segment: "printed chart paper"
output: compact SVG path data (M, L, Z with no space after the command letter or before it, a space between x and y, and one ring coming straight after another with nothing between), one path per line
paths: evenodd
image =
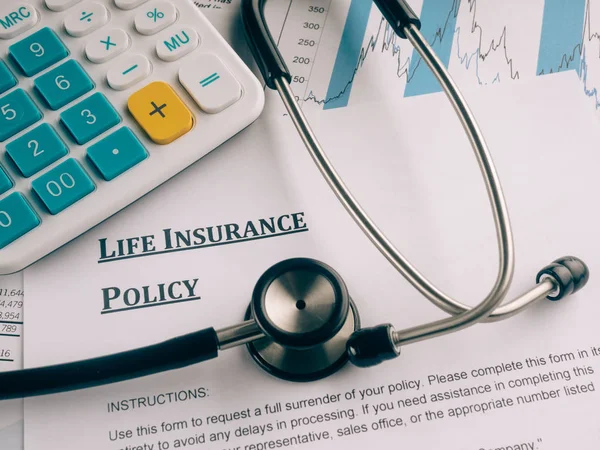
M600 131L590 105L580 95L575 74L562 74L506 87L499 86L468 96L494 155L511 213L517 256L511 297L531 288L538 270L556 258L570 253L586 260L593 275L587 288L562 302L543 302L506 322L479 325L445 337L404 347L399 358L368 370L349 366L325 380L301 384L281 381L261 371L242 347L221 352L216 360L171 372L92 389L25 400L25 449L40 450L47 448L105 450L235 449L260 450L277 448L360 449L375 445L384 448L471 450L505 448L551 450L570 448L593 450L600 445L598 398L600 366L600 344L597 329L600 262L599 215L594 205L600 182L598 176ZM255 281L271 265L287 257L313 257L334 266L345 279L366 327L390 321L399 329L445 317L393 270L346 214L316 170L287 117L260 121L158 190L25 272L27 331L25 342L25 367L71 361L134 348L209 326L220 328L242 321ZM442 289L473 305L486 295L496 275L497 254L493 224L481 177L465 136L446 99L437 94L391 104L378 103L310 114L318 137L356 196L408 258Z

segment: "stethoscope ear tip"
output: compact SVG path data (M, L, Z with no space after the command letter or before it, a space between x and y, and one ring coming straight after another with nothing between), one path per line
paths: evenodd
M553 301L557 301L576 292L584 287L587 283L589 279L589 270L586 264L581 259L571 256L565 256L554 261L550 264L542 269L537 275L536 282L539 283L545 279L550 278L554 283L556 288L547 298Z
M383 324L375 327L365 328L354 332L348 340L346 346L349 360L354 365L360 367L370 367L396 357L400 354L400 349L393 343L393 335L394 329L391 324Z

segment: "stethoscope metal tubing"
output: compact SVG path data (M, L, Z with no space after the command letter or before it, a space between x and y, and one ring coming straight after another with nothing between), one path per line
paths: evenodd
M224 350L245 344L266 337L262 330L258 325L255 320L248 320L241 323L225 328L216 331L219 349Z
M297 102L287 80L282 77L273 81L301 137L311 156L328 183L351 216L367 236L393 266L422 294L439 307L455 316L393 333L394 344L398 345L410 343L456 331L488 317L492 320L508 317L525 307L524 302L528 304L538 299L544 290L536 287L536 295L532 296L527 294L504 306L501 315L492 313L506 294L512 278L514 263L514 253L511 229L507 210L499 180L486 144L473 116L465 101L444 66L436 56L415 25L407 25L406 30L407 37L432 70L442 86L459 117L472 145L482 173L491 205L498 240L499 256L499 266L497 278L489 294L477 306L470 308L453 299L441 291L422 275L394 246L374 223L350 192L325 154ZM544 284L546 289L552 289Z

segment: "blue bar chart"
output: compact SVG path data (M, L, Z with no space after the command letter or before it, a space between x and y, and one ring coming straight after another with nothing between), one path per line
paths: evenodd
M576 70L579 74L581 66L581 58L585 13L587 0L545 0L537 71L538 75L553 73L569 70Z
M421 12L422 32L446 67L450 61L459 5L459 0L425 0ZM405 92L405 97L417 96L441 91L441 87L429 69L415 51L413 51L408 74L408 82Z
M327 92L327 100L324 105L324 109L331 109L347 106L349 99L353 80L366 31L371 10L372 2L363 0L352 0L344 28Z

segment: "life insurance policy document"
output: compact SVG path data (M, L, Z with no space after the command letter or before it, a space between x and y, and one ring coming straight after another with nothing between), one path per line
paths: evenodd
M478 325L445 337L405 346L400 357L368 370L349 366L325 380L299 384L279 380L260 370L243 347L223 351L215 360L179 370L107 386L25 400L25 449L151 450L176 448L262 450L278 448L334 449L393 448L465 450L599 448L600 337L598 333L600 246L597 233L600 217L594 202L600 189L597 121L578 91L577 77L567 73L507 87L501 86L467 95L491 146L510 209L517 253L514 282L508 298L532 288L537 271L557 257L573 253L587 262L592 274L588 286L575 296L556 303L545 301L505 322ZM209 326L220 328L242 321L255 281L271 265L288 257L313 257L332 265L344 278L366 327L390 321L399 329L445 317L397 274L351 221L319 175L288 118L258 122L197 164L115 217L25 271L27 331L24 351L26 367L66 362L136 348ZM467 141L445 97L434 95L388 105L373 104L310 115L312 125L344 179L389 237L435 284L472 305L487 293L495 277L497 258L495 234L484 185Z

